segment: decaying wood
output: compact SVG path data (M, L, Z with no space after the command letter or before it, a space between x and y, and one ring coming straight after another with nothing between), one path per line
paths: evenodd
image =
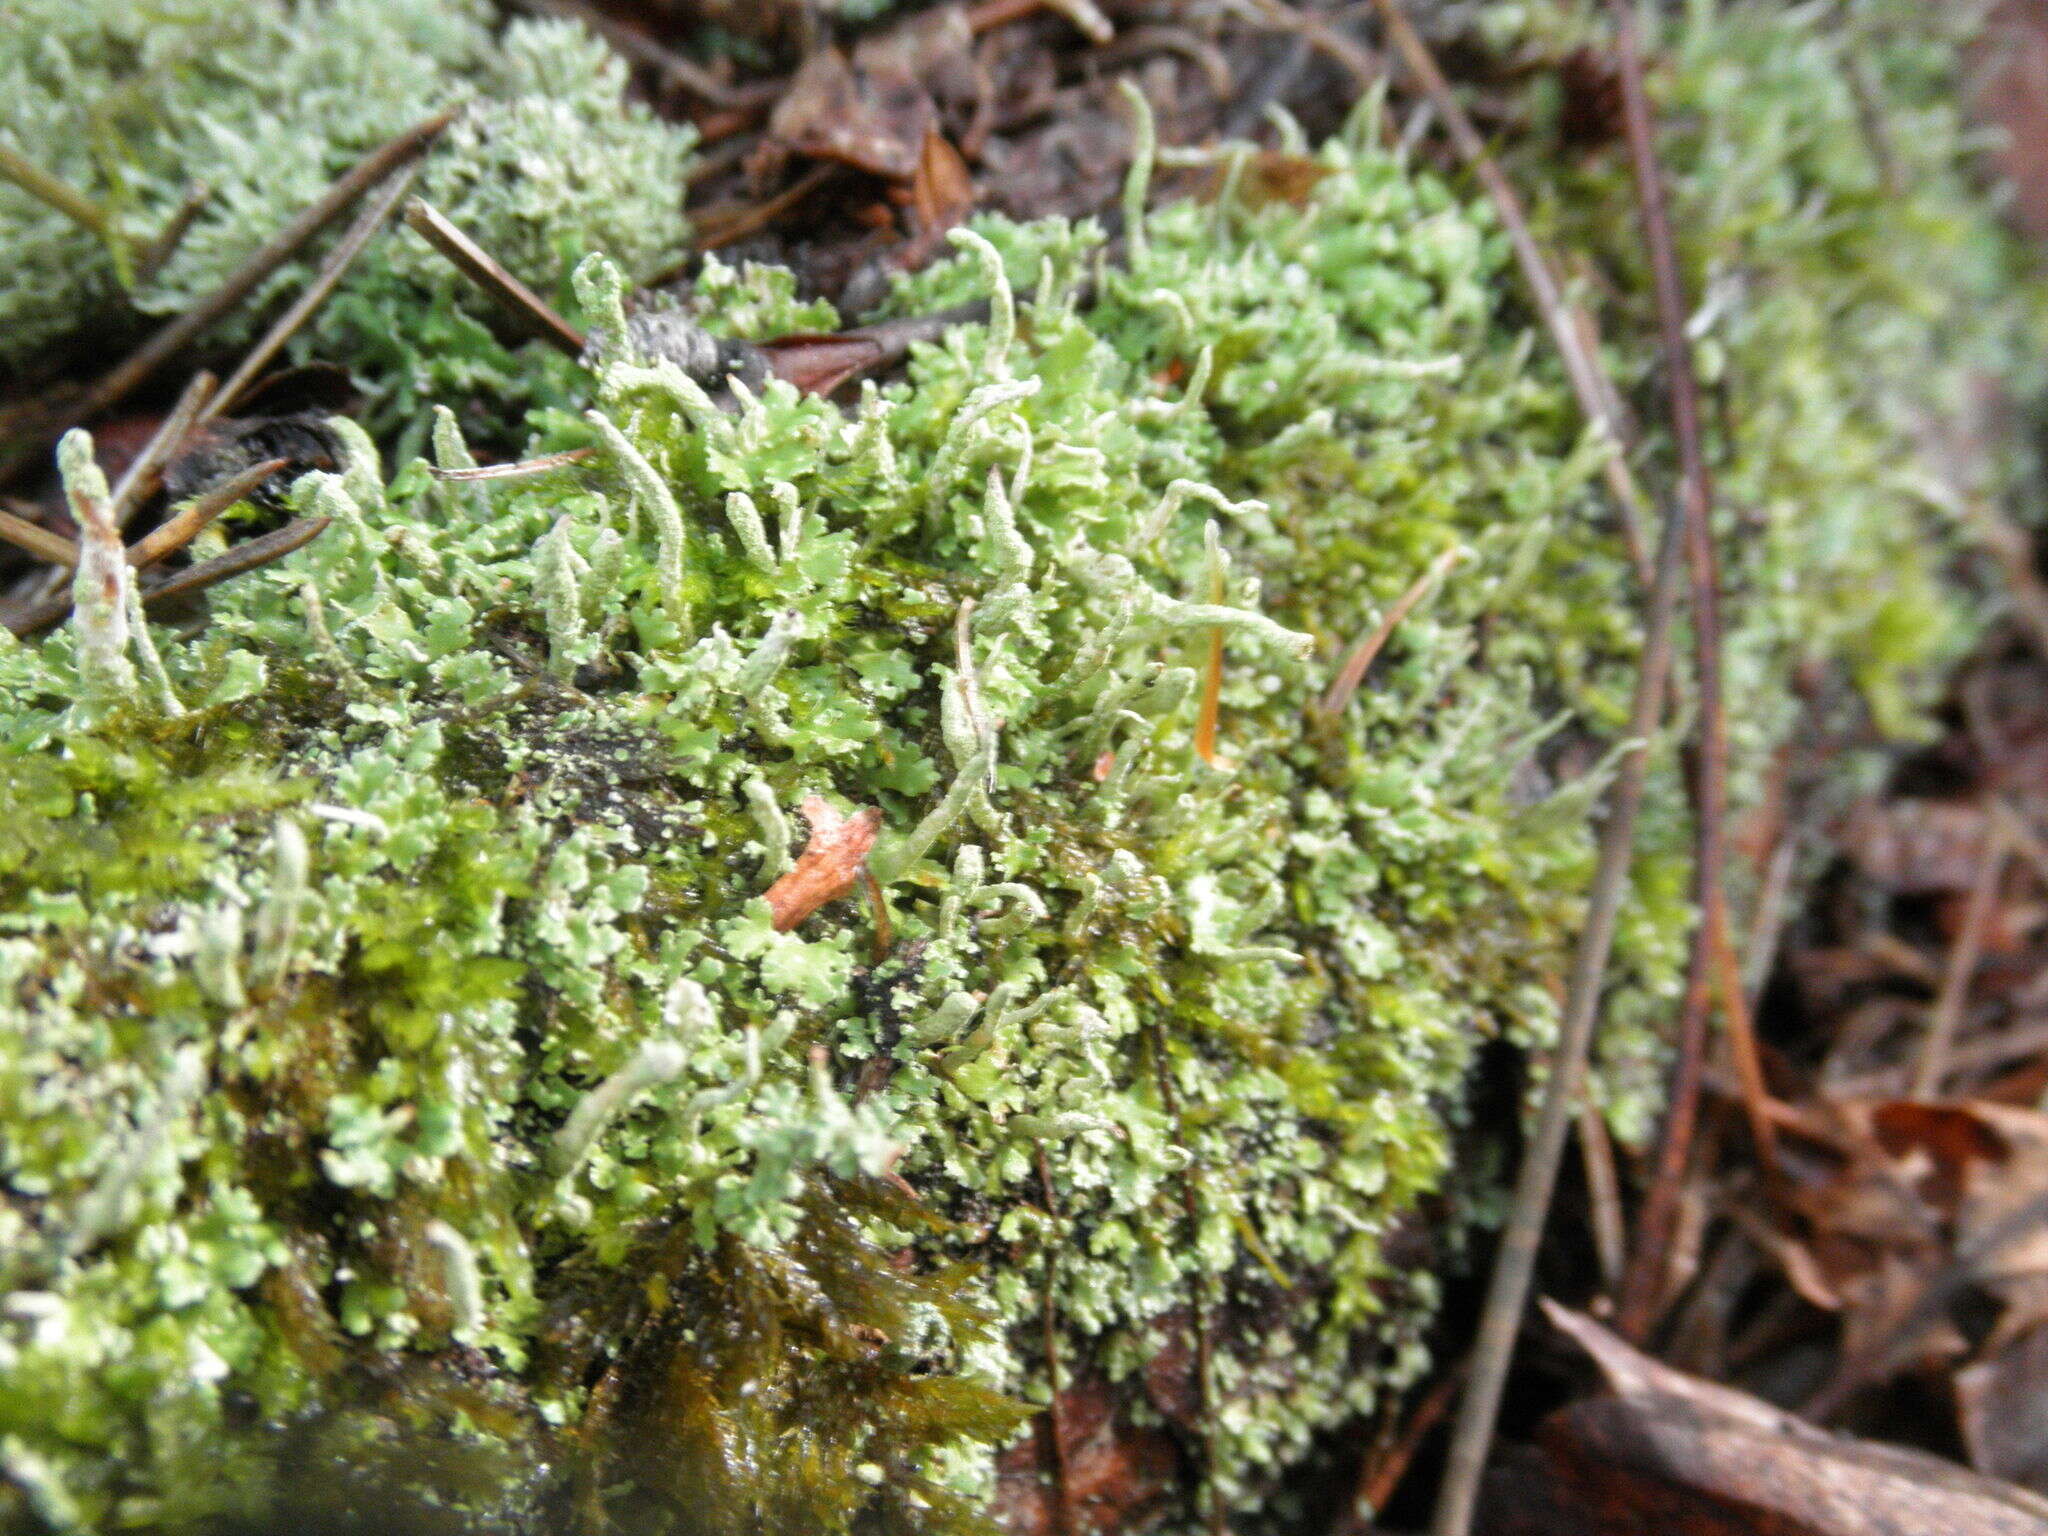
M2041 1536L2048 1531L2048 1500L1921 1452L1834 1436L1744 1393L1699 1380L1661 1365L1583 1316L1550 1306L1550 1319L1592 1355L1611 1391L1557 1412L1542 1427L1539 1452L1498 1468L1488 1484L1483 1528L1492 1536L1774 1536Z

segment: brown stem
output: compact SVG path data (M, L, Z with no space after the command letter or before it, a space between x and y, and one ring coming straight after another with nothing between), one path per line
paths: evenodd
M223 554L180 571L160 585L142 590L141 600L145 606L196 593L235 576L275 562L310 542L329 526L331 518L304 518L260 537L231 547ZM45 631L63 620L71 606L68 592L35 605L6 621L17 638L26 638Z
M0 508L0 540L50 564L70 568L76 566L79 548L73 541L38 524Z
M1466 550L1459 546L1454 546L1441 554L1395 602L1374 630L1360 640L1345 660L1325 695L1321 707L1325 714L1334 715L1342 711L1361 683L1371 664L1401 622L1444 575L1465 557Z
M1644 534L1648 506L1623 454L1627 442L1622 423L1611 414L1601 363L1588 349L1565 301L1552 263L1534 237L1517 193L1494 159L1399 0L1374 0L1389 38L1436 107L1457 152L1484 187L1496 207L1535 306L1551 336L1581 414L1614 444L1602 469L1616 506L1623 540L1646 590L1653 582Z
M198 423L208 422L231 408L290 338L319 310L372 237L384 226L397 202L406 194L421 168L415 160L367 203L319 267L311 282L250 350L232 375L199 412Z
M1635 826L1647 778L1649 745L1662 720L1688 523L1682 501L1667 506L1648 596L1643 650L1631 704L1627 749L1610 792L1599 841L1598 863L1567 982L1564 1015L1533 1134L1523 1156L1509 1215L1495 1258L1474 1351L1472 1377L1463 1397L1431 1526L1432 1536L1467 1536L1567 1135L1583 1078L1619 910L1632 861ZM1428 55L1395 0L1376 0L1412 62Z
M287 458L274 458L252 466L219 486L181 507L174 515L128 548L126 558L130 566L140 569L156 563L185 547L218 517L292 462Z
M407 203L404 214L406 224L494 299L533 337L550 343L574 358L581 355L586 345L585 336L435 208L416 196Z
M105 210L85 195L33 163L5 144L0 144L0 179L9 182L65 216L95 236L106 239L112 236L112 225Z
M113 489L111 503L115 522L124 528L137 510L160 485L162 467L177 453L201 411L212 395L217 381L212 373L203 371L193 376L140 455L129 466Z
M1625 0L1611 0L1629 143L1661 329L1673 434L1678 452L1691 588L1699 735L1693 761L1695 925L1665 1120L1653 1178L1639 1217L1629 1276L1623 1286L1617 1322L1624 1336L1640 1342L1651 1320L1693 1134L1714 982L1715 937L1727 928L1724 881L1727 745L1720 673L1721 633L1717 566L1711 524L1713 488L1703 449L1698 392L1687 329L1689 315L1656 146L1656 125L1647 96L1632 10Z

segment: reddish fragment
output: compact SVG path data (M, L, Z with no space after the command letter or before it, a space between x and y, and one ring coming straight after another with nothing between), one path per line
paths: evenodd
M791 869L775 881L765 893L777 932L788 932L822 907L847 893L859 876L880 829L880 810L865 808L846 818L818 795L809 795L799 807L810 829L807 845Z

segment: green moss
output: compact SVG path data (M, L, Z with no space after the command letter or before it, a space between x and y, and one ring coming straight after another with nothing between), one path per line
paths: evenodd
M1214 1350L1189 1461L1230 1506L1257 1509L1319 1434L1414 1379L1437 1280L1393 1263L1389 1241L1444 1189L1448 1246L1492 1193L1493 1168L1450 1168L1468 1070L1487 1039L1543 1044L1592 857L1586 818L1635 667L1637 596L1568 398L1531 334L1491 215L1380 144L1371 111L1332 145L1307 205L1181 204L1151 213L1125 264L1101 262L1095 228L980 221L962 256L902 283L903 311L995 295L992 324L955 329L850 412L773 383L725 413L669 364L605 358L585 417L548 414L537 448L595 442L596 458L538 479L459 488L359 461L293 492L335 526L292 559L220 588L198 639L160 644L180 713L86 697L76 657L111 636L94 618L0 656L8 789L47 818L0 825L0 1264L0 1499L99 1528L261 1508L278 1436L350 1487L365 1467L471 1530L524 1517L680 1531L971 1527L1016 1411L1045 1400L1047 1300L1064 1366L1123 1382L1203 1331ZM1870 199L1843 212L1867 237L1802 245L1761 215L1866 173L1768 125L1852 133L1813 76L1837 60L1809 12L1782 22L1811 55L1778 75L1751 57L1746 6L1689 36L1669 72L1681 221L1740 283L1702 283L1738 431L1721 436L1742 795L1793 716L1793 662L1849 668L1892 714L1965 629L1944 595L1901 624L1901 598L1939 592L1949 545L1915 484L1904 411L1931 409L1996 317L1957 294L1904 309L1827 269L1844 248L1907 274L1992 241L1954 175L1952 124L1917 137L1912 219ZM1666 739L1615 969L1602 1096L1624 1133L1640 1128L1685 938L1687 825ZM778 933L762 893L795 852L796 809L807 794L883 813L875 854L894 940L852 899ZM1470 555L1406 622L1341 720L1314 713L1338 656L1452 545ZM1628 201L1608 164L1559 189L1549 216L1625 273ZM778 328L797 313L786 275L713 268L700 296L718 328ZM1623 380L1647 376L1651 332L1629 286L1604 318ZM1204 668L1221 634L1219 761L1195 750ZM1716 90L1729 68L1772 83L1762 106ZM192 1480L193 1456L220 1443L231 1474ZM1694 220L1729 195L1755 217ZM1908 30L1901 80L1927 66Z

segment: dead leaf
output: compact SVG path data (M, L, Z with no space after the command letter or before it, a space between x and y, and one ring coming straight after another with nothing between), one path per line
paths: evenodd
M1972 886L1990 836L1991 818L1983 807L1973 802L1924 799L1900 799L1881 804L1865 801L1850 814L1840 841L1861 873L1896 892L1923 894L1966 891Z
M820 796L810 794L802 803L800 810L809 827L809 841L791 869L775 881L765 893L776 932L788 932L826 904L846 894L854 884L875 841L882 818L878 809L867 807L846 818Z
M855 67L836 46L813 52L798 69L770 117L768 136L788 151L843 163L892 181L909 181L916 173L925 139L936 117L930 96L914 77L896 72L872 72Z

